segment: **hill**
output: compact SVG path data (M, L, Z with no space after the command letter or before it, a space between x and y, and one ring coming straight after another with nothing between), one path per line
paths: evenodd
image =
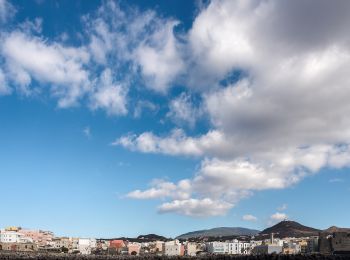
M154 234L149 234L145 235L141 235L135 238L129 237L120 237L105 239L106 240L120 240L132 242L144 242L161 241L167 241L171 240L171 238L167 238L163 236L161 236Z
M350 228L342 228L334 226L333 226L329 227L329 228L322 231L322 232L326 233L331 234L335 232L350 232Z
M147 241L166 241L170 239L166 238L163 236L158 235L154 234L149 234L145 235L141 235L137 237L137 239Z
M258 234L260 232L257 230L250 229L238 227L217 227L219 228L214 228L205 230L201 230L189 232L178 236L177 239L185 239L203 237L218 237L239 236L249 236Z
M284 220L286 221L282 221L275 225L264 230L259 233L260 236L270 236L272 232L273 234L274 232L275 237L281 237L279 238L290 237L303 237L312 236L316 236L323 230L320 230L302 225L299 223L294 221L290 221Z

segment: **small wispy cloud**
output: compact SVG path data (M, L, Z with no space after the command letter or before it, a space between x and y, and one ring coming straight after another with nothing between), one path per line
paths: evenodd
M279 212L275 212L277 213L272 214L269 219L268 224L269 225L273 225L281 221L288 219L288 215L285 213Z
M83 134L89 139L92 137L91 130L89 126L86 126L83 130Z
M242 218L242 220L247 221L253 221L251 222L257 221L257 217L254 216L250 214L246 214L248 215L244 215Z
M339 178L332 178L334 179L330 179L329 182L331 183L335 183L344 182L344 180Z
M279 207L276 209L279 211L283 211L287 209L288 207L289 206L285 203L283 204Z

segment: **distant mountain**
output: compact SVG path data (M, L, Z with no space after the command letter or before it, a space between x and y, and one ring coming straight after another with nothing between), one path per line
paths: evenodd
M216 228L189 232L178 236L177 239L186 239L202 237L217 237L236 236L249 236L258 234L260 232L257 230L250 229L238 227L220 227Z
M322 231L322 232L331 234L335 232L350 232L350 228L342 228L334 226L333 226L329 227L329 228Z
M135 238L129 237L125 237L111 238L106 240L120 240L132 242L144 242L161 241L168 241L172 239L168 238L154 234L148 234L146 235L141 235Z
M154 234L149 234L145 235L141 235L136 238L140 240L153 241L164 241L169 240L163 236L161 236Z
M288 221L286 220L279 223L260 232L259 236L270 236L273 232L275 237L281 237L279 238L290 237L303 237L312 236L316 236L323 230L320 230L302 225L300 223L293 221Z

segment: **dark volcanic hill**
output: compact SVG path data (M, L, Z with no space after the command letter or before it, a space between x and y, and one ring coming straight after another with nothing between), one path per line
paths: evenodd
M141 235L136 238L140 240L153 241L166 241L169 239L159 235L153 234L148 234L146 235Z
M168 238L163 237L165 236L160 236L155 234L149 234L145 235L141 235L135 238L129 237L121 237L106 239L109 240L120 240L132 242L144 242L161 241L168 241L172 239Z
M331 234L335 232L350 232L350 228L342 228L334 226L333 226L329 227L329 228L322 231L322 232L326 233Z
M257 230L250 229L238 227L220 227L218 228L214 228L212 229L195 231L186 233L178 236L177 239L185 239L203 237L218 237L239 236L249 236L258 234L260 232Z
M264 230L259 233L260 236L270 236L273 232L275 237L281 237L279 238L290 237L303 237L312 236L316 236L323 230L320 230L302 225L300 223L293 221L288 221L286 220Z

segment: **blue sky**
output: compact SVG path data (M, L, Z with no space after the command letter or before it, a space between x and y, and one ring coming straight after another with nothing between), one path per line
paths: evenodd
M350 163L349 77L350 55L348 28L350 3L321 1L316 7L314 1L233 1L229 0L201 1L12 1L0 0L0 169L2 202L0 209L0 227L12 225L51 230L58 235L103 237L136 236L140 234L155 233L169 237L190 231L221 226L238 226L261 229L287 218L317 228L327 228L332 225L349 226L350 212L345 206L350 195L348 167Z

